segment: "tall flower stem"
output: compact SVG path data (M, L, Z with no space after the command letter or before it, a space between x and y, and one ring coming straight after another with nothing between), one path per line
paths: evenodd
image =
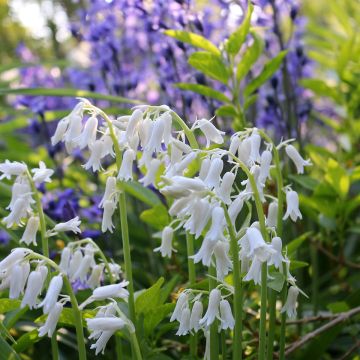
M278 236L282 239L283 221L282 223L283 213L284 198L283 185L283 179L278 149L275 146L272 141L264 132L260 130L259 132L262 137L269 143L273 145L273 150L275 169L275 173L277 185L277 197L278 205L277 222L276 231ZM269 297L269 329L268 336L267 355L267 359L270 360L273 358L273 353L275 333L276 321L276 301L277 295L274 289L269 289L270 296ZM286 287L286 284L283 285Z
M212 324L211 323L210 330L210 360L218 360L219 358L219 346L218 325L218 321L216 318ZM209 269L209 291L210 291L216 287L217 283L215 279L216 275L216 270L214 266L210 266Z
M230 238L230 246L232 255L233 267L234 298L234 311L235 323L233 343L233 360L242 360L242 350L243 310L243 286L241 276L240 264L239 257L239 249L236 236L235 230L232 223L226 206L223 203L223 206L228 227Z
M284 360L285 358L285 340L286 320L286 312L283 312L281 315L280 339L279 358L280 360ZM285 304L287 296L287 287L285 284L284 286L281 293L281 298L282 304ZM286 265L287 264L283 263L283 271L286 275L287 270Z
M57 339L57 333L56 328L51 338L51 342L52 358L54 360L59 360L59 353Z
M79 355L79 360L86 360L86 352L84 336L83 330L82 317L76 297L74 293L70 282L67 276L60 272L62 271L57 264L48 258L42 255L32 252L30 254L30 258L38 259L43 261L50 266L56 271L62 274L63 281L71 302L72 306L73 313L77 339L77 348Z
M259 343L259 347L258 356L259 360L264 360L266 356L266 324L267 302L267 266L266 262L263 262L261 270L261 301L260 320ZM245 164L235 156L229 152L229 154L236 162L239 166L245 173L249 179L255 202L256 209L261 233L266 242L268 239L268 234L266 230L265 219L264 213L259 193L257 187L255 179Z
M35 201L40 223L40 229L41 237L42 251L43 255L48 258L49 257L49 253L48 238L46 232L46 223L44 214L40 197L39 193L36 187L31 175L29 171L27 169L27 175Z
M128 302L129 306L129 310L130 320L136 325L135 313L134 290L132 271L132 265L130 247L128 224L127 218L126 193L121 189L119 200L120 222L125 266L125 271L126 277L129 282L128 288L129 294ZM106 122L108 126L109 130L110 136L112 140L116 157L116 163L117 169L119 172L121 165L122 159L122 155L121 151L114 129L111 119L101 110L91 105L89 110L94 110L100 114ZM120 189L122 184L120 182Z
M194 286L196 282L196 276L195 265L194 260L190 257L194 255L194 237L188 231L186 234L187 253L188 259L188 271L189 283L190 287ZM194 357L198 356L197 355L197 335L196 333L192 335L190 335L190 354Z

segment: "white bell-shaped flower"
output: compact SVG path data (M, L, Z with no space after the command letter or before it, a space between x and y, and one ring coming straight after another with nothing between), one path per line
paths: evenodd
M54 146L60 142L64 140L64 137L69 125L69 120L68 116L59 121L57 125L57 127L54 134L51 138L51 144Z
M0 273L2 273L9 269L18 262L22 261L26 255L30 253L32 251L26 248L16 248L11 251L11 253L0 262Z
M186 335L189 333L190 329L190 317L191 313L189 308L188 307L184 307L182 310L179 324L179 328L177 332L176 331L176 335L181 336Z
M96 337L97 341L89 347L91 348L89 349L95 349L95 355L97 355L100 353L104 354L105 348L109 340L114 333L114 331L106 330L105 331L101 331L98 337Z
M140 182L146 187L150 185L154 185L155 183L157 173L159 168L161 164L161 160L155 158L150 161L150 166L149 164L148 170L145 176L138 181Z
M101 156L102 158L108 155L109 155L113 158L115 158L115 154L113 146L114 146L113 141L109 133L105 133L100 139L101 142L102 140L102 152ZM90 148L93 144L89 145Z
M9 298L12 299L17 299L24 291L25 284L29 274L30 270L30 266L28 262L25 262L27 263L19 264L19 263L13 266L10 271L10 281Z
M72 253L71 249L69 247L65 247L62 251L60 260L59 267L63 273L68 274L69 267L70 263L70 260Z
M131 114L129 121L128 122L128 123L126 131L126 137L129 142L130 142L138 128L139 124L143 118L143 113L141 110L137 109Z
M216 193L221 200L226 204L228 205L232 202L230 196L232 191L232 187L235 179L235 174L231 172L226 172L223 177L221 183L220 187L216 188Z
M236 134L232 136L229 148L229 152L234 155L236 156L239 149L239 148L241 141L238 135ZM231 156L229 156L229 161L231 161L233 160Z
M92 289L94 289L100 286L102 276L104 267L104 264L98 264L93 267L90 275L86 282L88 286Z
M253 280L256 286L261 284L261 270L262 264L263 262L256 256L255 256L252 261L251 265L247 273L243 279L245 281L249 281Z
M215 288L216 289L212 289L209 295L209 301L207 310L204 316L200 321L200 325L204 325L207 327L211 325L215 319L219 317L219 307L221 300L221 293L219 289Z
M116 203L113 202L115 201L107 200L106 200L103 205L104 211L103 209L102 226L102 232L106 232L108 230L112 233L115 227L112 221L112 217L116 209Z
M165 145L168 146L172 137L172 117L170 112L165 112L162 116L164 122L164 126L163 139Z
M145 148L145 150L150 152L152 153L156 152L157 153L162 151L162 142L164 134L165 126L165 121L164 119L161 115L155 122L148 142Z
M28 180L20 177L18 177L14 184L13 183L11 194L11 200L9 204L6 208L7 209L13 210L15 203L19 198L24 198L26 201L28 198L28 203L33 203L31 199L31 188L29 183Z
M103 156L103 141L101 140L96 140L90 147L90 156L87 162L83 165L82 166L88 171L91 167L93 172L97 171L102 170L101 160Z
M43 182L51 182L51 178L49 178L53 175L54 171L55 170L49 169L48 169L43 161L40 161L39 164L39 168L34 168L30 171L34 174L33 176L33 180L35 183L36 184L40 184Z
M102 208L103 206L105 201L110 200L114 200L114 202L117 201L117 193L118 195L116 183L116 178L112 176L109 176L106 180L105 191L103 196L99 204L99 207Z
M4 218L3 218L2 222L6 225L7 228L11 228L14 224L21 226L23 225L22 219L27 216L28 208L29 203L27 198L25 197L19 197L15 202L13 208L9 214L9 215Z
M93 115L86 122L82 131L81 135L75 139L74 140L78 146L81 150L87 147L89 147L96 141L96 137L98 125L98 121L97 117Z
M47 334L49 338L51 338L55 330L60 316L63 309L63 304L59 302L56 302L52 308L50 310L48 316L44 325L39 328L39 337L41 337Z
M206 119L201 119L196 121L193 128L199 128L204 134L206 138L206 148L208 148L209 147L211 142L213 142L217 144L221 144L224 142L223 135L225 135L225 132L218 130L212 123L212 122Z
M260 159L260 169L259 180L262 184L266 184L265 183L268 178L270 179L270 171L272 159L272 155L271 151L267 150L266 150L262 152Z
M220 301L220 306L219 304L220 310L220 328L223 330L229 329L231 330L234 328L235 322L232 312L230 304L227 300L224 299Z
M189 231L190 234L194 234L196 239L199 237L207 224L211 216L212 206L206 198L194 197L191 205L189 208L190 217L186 221L183 226L185 230Z
M296 308L297 300L299 293L299 289L295 286L290 286L288 290L288 293L286 301L284 305L281 310L281 314L282 313L286 312L289 318L295 318L297 313Z
M220 176L223 169L223 162L221 158L217 157L212 157L211 162L209 170L204 182L210 189L216 188L219 186L220 180Z
M302 215L299 209L299 198L297 192L293 191L294 190L288 190L286 194L287 209L285 214L282 220L286 220L289 216L290 217L292 221L296 222L298 218L302 220Z
M38 216L31 216L28 221L24 232L21 239L20 238L20 243L24 242L28 247L30 244L37 245L36 239L36 235L39 228L40 223L39 218Z
M277 224L278 208L278 202L276 201L274 201L269 204L267 217L266 220L266 224L267 226L272 228L276 228Z
M290 159L293 161L296 167L298 175L299 174L303 174L305 165L306 166L311 166L312 164L310 160L309 159L307 160L303 159L302 157L297 150L293 145L289 144L290 145L286 145L285 150Z
M82 116L77 114L70 114L69 117L69 123L67 128L63 136L63 138L67 152L70 153L75 148L77 144L76 139L81 135L82 129Z
M77 249L72 256L69 264L68 273L69 277L72 278L79 268L84 256L83 255L82 251L79 249Z
M170 319L170 322L172 322L176 320L179 321L181 320L181 316L183 308L188 307L188 303L189 297L187 292L182 292L178 298L176 304L175 308Z
M95 300L103 300L109 298L118 298L127 299L129 295L129 293L127 289L124 288L130 283L127 281L123 281L117 284L108 285L96 288L93 292L92 296L91 297Z
M190 328L191 332L192 330L196 332L201 328L200 321L202 317L203 313L203 305L201 301L198 300L194 302L191 312L190 321Z
M251 144L250 159L251 161L255 162L259 162L260 160L260 153L261 137L256 130L250 135L249 139Z
M167 176L178 175L183 175L185 171L188 167L197 157L197 153L195 152L191 152L187 154L186 154L179 163L175 164L174 166L170 168L171 170L172 171L167 171Z
M212 211L212 220L211 226L205 237L208 240L214 242L225 239L223 234L226 224L224 209L220 206L215 206Z
M166 226L163 230L162 232L161 239L161 246L154 249L154 252L160 252L162 256L163 257L167 257L171 258L172 252L174 251L176 252L172 245L174 229L170 226Z
M285 260L282 254L282 241L280 237L275 237L272 239L271 246L275 253L271 254L270 258L267 263L269 264L267 265L273 265L278 269L280 268L282 264Z
M2 175L0 176L0 180L5 179L3 178L10 180L12 175L13 176L17 176L21 175L25 173L27 169L27 167L24 163L16 162L18 161L10 162L9 160L5 160L5 162L4 163L0 163L0 172L2 172Z
M87 275L91 268L93 260L93 255L85 255L82 260L78 268L75 273L74 273L70 279L72 281L78 279L81 281L85 281L87 277Z
M57 224L53 229L53 232L57 233L60 232L65 232L70 231L76 234L79 233L81 233L81 231L79 227L81 223L81 221L77 215L76 217L66 222Z
M118 174L117 179L124 181L128 181L133 179L133 177L132 170L134 159L135 161L136 155L135 151L131 149L127 149L124 153L120 169Z
M267 261L272 254L274 254L275 250L271 247L271 245L265 242L261 233L256 227L251 227L247 229L246 234L246 238L248 239L249 245L249 252L248 257L252 258L255 256L262 261Z
M222 241L218 241L214 249L214 254L216 262L216 266L217 278L219 281L223 281L224 278L229 272L232 268L232 263L229 257L229 243L227 242Z
M144 149L146 146L150 138L150 137L154 123L150 118L145 118L144 120L139 123L138 128L139 138L141 146Z
M27 285L24 296L21 303L21 308L24 308L27 304L31 310L32 309L37 307L37 300L42 290L48 271L46 266L40 266L46 270L39 269L31 272L29 276L27 281Z
M210 168L211 162L210 158L206 157L206 158L202 160L200 169L199 174L199 178L204 181L205 181L206 178L208 174Z
M238 157L245 165L249 165L251 150L252 146L251 145L251 141L249 137L241 141L241 142L238 149Z
M190 256L194 261L196 263L201 262L205 266L210 266L211 260L217 241L211 241L207 238L205 237L202 243L200 248L196 254L192 256Z
M46 295L44 299L38 306L38 308L43 307L43 310L44 314L48 314L55 305L62 288L63 284L63 280L62 275L57 275L52 278L49 285Z
M229 217L230 217L232 224L235 224L236 220L242 209L244 204L244 199L242 195L243 194L239 194L231 203L229 207L228 208Z

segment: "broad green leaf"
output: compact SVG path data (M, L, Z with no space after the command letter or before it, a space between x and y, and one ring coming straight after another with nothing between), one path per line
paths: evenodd
M216 47L216 45L202 36L195 33L190 32L182 30L168 30L164 31L165 34L178 40L189 44L195 47L197 47L210 52L217 56L220 56L221 54L220 50Z
M12 346L14 350L20 353L24 351L34 344L42 339L38 335L38 329L35 329L28 332L23 335L18 339L17 338L17 343Z
M158 204L153 207L153 208L143 211L140 215L140 219L145 222L157 229L161 229L169 223L169 217L167 209L163 204Z
M290 265L290 270L292 271L298 269L298 268L307 267L309 266L309 263L303 261L291 260Z
M138 199L146 204L150 206L154 206L160 204L161 204L161 202L154 192L149 189L144 187L140 184L136 182L125 182L121 184L123 185L122 186L127 193Z
M143 313L145 314L149 312L149 311L157 306L159 302L161 290L161 287L164 282L164 277L160 277L157 282L152 286L150 288L140 292L140 294L136 297L135 304L135 309L137 314Z
M168 314L174 310L175 304L169 303L155 307L148 312L147 312L144 319L144 327L145 333L148 337L153 332L155 328Z
M345 169L341 167L339 163L333 159L329 159L327 163L327 171L325 177L326 181L333 187L342 198L346 197L348 193L350 185L350 177L347 173Z
M228 53L232 55L236 55L240 50L241 47L245 41L248 34L249 33L251 16L253 11L253 6L249 1L248 4L247 12L244 19L242 23L229 37L227 41L225 46Z
M245 51L242 57L237 66L236 75L237 80L240 81L246 76L253 65L258 59L261 54L263 50L263 45L264 47L263 41L260 36L259 36L254 32L252 32L253 42L252 46L248 47Z
M140 101L130 99L118 96L108 95L90 91L78 89L56 88L0 88L0 95L20 95L43 96L68 97L83 97L91 99L96 99L105 100L118 103L141 104Z
M350 310L349 305L344 301L339 301L337 302L331 303L326 306L331 312L335 314L338 313L345 312L349 310Z
M309 231L296 238L286 245L289 256L295 252L295 250L299 248L305 240L306 240L313 234L311 233L313 232Z
M0 359L7 360L21 360L21 358L17 353L8 343L1 335L0 337Z
M244 90L244 94L246 98L249 96L268 80L279 68L283 60L287 53L287 51L281 51L278 55L266 63L263 69L260 74L251 81L247 85Z
M328 97L332 99L337 103L341 103L341 100L340 93L337 88L329 85L323 80L320 79L306 78L300 80L300 84L304 87L311 90L312 91L317 95L321 97Z
M3 314L8 312L13 311L19 308L21 304L21 301L16 299L0 299L0 314Z
M280 292L281 291L283 287L285 282L285 275L279 272L274 272L276 273L271 273L270 276L269 280L267 284L268 287L278 292Z
M222 105L224 106L220 106L216 111L216 115L222 117L236 117L237 115L236 109L231 105Z
M220 58L209 52L195 52L189 57L188 61L191 66L208 76L225 84L227 84L229 78L229 74L228 70L221 60Z
M222 102L230 102L230 99L226 98L228 97L222 93L207 86L198 84L182 83L176 83L175 86L182 90L186 90L194 92L204 96L212 98L218 100Z
M319 183L320 182L316 179L309 176L303 175L295 175L291 174L290 173L289 178L300 185L304 188L313 191Z

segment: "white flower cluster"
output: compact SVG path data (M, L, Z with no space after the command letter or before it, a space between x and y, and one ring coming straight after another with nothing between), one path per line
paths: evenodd
M177 320L179 323L179 328L176 334L180 336L185 335L203 330L205 334L213 322L217 319L219 320L219 331L228 329L233 330L235 323L230 304L222 295L220 289L216 288L209 293L208 307L204 315L203 312L203 304L201 300L201 295L193 296L191 289L188 289L182 292L178 298L175 308L170 320L171 322ZM190 305L192 306L190 310Z
M137 106L130 115L111 120L100 110L90 104L87 100L83 100L75 108L72 113L60 122L53 139L54 143L63 140L69 152L76 147L83 149L88 147L91 155L84 167L96 171L102 169L101 160L107 155L115 157L118 148L122 155L118 173L107 178L105 193L99 206L104 209L102 227L103 231L113 231L112 217L117 205L118 194L117 181L131 181L134 177L134 165L144 174L139 180L144 186L153 186L169 199L175 199L170 205L169 214L174 220L162 230L161 245L154 250L170 258L174 249L173 242L174 232L181 228L193 235L197 239L202 238L201 246L193 257L195 263L201 262L205 266L216 265L217 280L222 281L232 269L233 265L229 255L230 242L229 219L235 231L240 249L239 256L241 260L242 271L246 273L244 280L260 284L262 263L281 272L286 268L285 278L295 288L295 280L289 272L289 260L282 249L282 241L276 234L278 207L278 200L266 192L266 183L271 177L271 170L273 166L274 145L261 142L263 138L260 130L255 128L236 133L231 138L229 150L209 149L210 143L219 144L224 143L224 133L218 130L211 121L205 119L197 120L191 129L176 131L172 131L172 125L177 116L166 106ZM245 203L254 200L255 192L259 195L260 200L263 205L270 199L266 221L266 239L257 222L243 224L238 230L237 223ZM286 194L286 212L283 219L290 217L294 222L302 218L299 208L299 195L287 185L283 190ZM296 167L298 173L303 173L305 166L311 165L310 161L302 158L290 141L281 142L276 148L277 152L283 148ZM190 138L198 128L206 138L206 149L194 148ZM184 310L184 321L177 317L180 322L181 334L194 329L186 325L191 316L188 305ZM97 116L102 117L106 122L99 128ZM83 115L85 111L91 115L83 125ZM253 183L249 177L243 176L250 172ZM226 305L222 305L225 312Z

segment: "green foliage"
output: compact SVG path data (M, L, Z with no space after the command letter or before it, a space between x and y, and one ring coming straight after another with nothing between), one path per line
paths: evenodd
M205 96L218 100L222 102L227 102L231 101L227 98L227 96L220 92L210 87L203 85L198 84L182 83L177 83L176 86L177 87L182 90L186 90L194 92L199 94Z

